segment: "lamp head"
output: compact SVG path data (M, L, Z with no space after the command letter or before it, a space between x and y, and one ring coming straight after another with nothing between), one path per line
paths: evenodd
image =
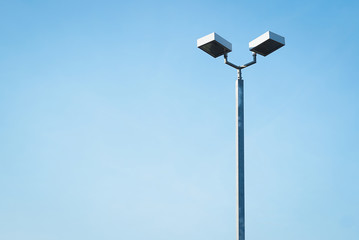
M269 31L267 31L267 32L255 39L249 43L249 47L250 51L257 53L263 56L266 56L280 48L285 45L285 38L279 35Z
M216 58L232 51L232 44L217 34L216 33L212 33L208 35L197 40L197 47L204 51L213 57Z

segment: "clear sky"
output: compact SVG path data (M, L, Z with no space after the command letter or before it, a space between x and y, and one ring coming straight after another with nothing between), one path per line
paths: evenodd
M244 71L245 102L246 231L248 240L358 240L359 234L359 44L359 1L304 0L300 1L277 0L239 1L186 0L176 1L80 1L76 0L44 1L0 1L0 239L7 240L126 240L235 240L235 70L223 64L223 58L214 59L196 48L196 39L215 31L233 44L233 51L229 56L229 60L240 65L251 60L248 42L269 30L286 37L286 46L266 57L259 56L257 64Z

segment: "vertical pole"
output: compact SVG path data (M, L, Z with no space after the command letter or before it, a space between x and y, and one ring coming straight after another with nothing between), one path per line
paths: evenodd
M244 97L243 80L241 74L241 69L238 69L238 77L236 83L236 163L236 171L237 193L237 240L245 240L245 222L244 185Z

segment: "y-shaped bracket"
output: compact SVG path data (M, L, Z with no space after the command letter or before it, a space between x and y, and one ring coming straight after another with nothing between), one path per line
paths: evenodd
M256 53L253 52L252 57L253 55L253 59L252 61L241 66L238 66L228 61L228 56L226 52L224 55L224 63L236 69L237 69L238 75L238 79L241 79L242 81L241 70L256 63Z

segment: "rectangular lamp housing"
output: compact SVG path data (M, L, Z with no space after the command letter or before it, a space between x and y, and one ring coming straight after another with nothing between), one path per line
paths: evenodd
M285 45L285 38L279 35L269 31L267 31L267 32L255 39L249 43L249 47L250 51L257 53L263 56L266 56L280 48Z
M213 57L216 58L232 51L232 44L217 34L216 33L212 33L208 35L197 40L197 47L204 51Z

